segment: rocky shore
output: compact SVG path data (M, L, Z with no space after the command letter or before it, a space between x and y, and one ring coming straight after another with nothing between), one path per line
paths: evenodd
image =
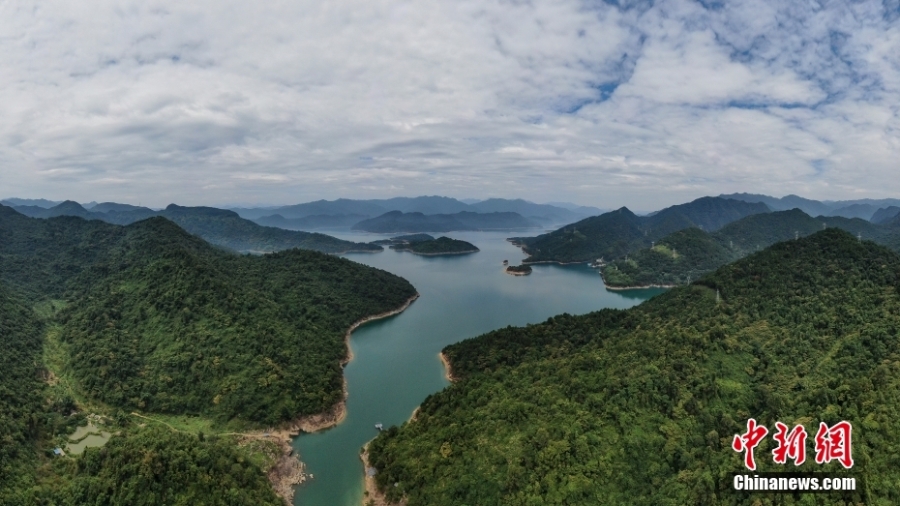
M453 382L457 381L457 378L454 377L452 373L452 368L450 363L446 356L445 356L442 351L439 355L441 361L444 366L445 372L445 376L448 381Z
M378 489L374 476L370 476L370 471L378 472L368 464L368 443L360 455L365 471L365 491L362 502L362 506L406 506L406 501L404 500L398 503L390 503Z

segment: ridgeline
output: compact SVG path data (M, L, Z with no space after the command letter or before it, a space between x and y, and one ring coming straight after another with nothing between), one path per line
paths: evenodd
M383 249L378 245L345 241L323 234L289 230L268 226L264 226L242 218L232 211L208 207L185 207L172 204L160 212L146 208L116 204L101 204L89 211L76 202L67 201L48 209L32 206L15 206L16 211L27 216L44 219L65 216L79 217L88 220L97 220L120 225L127 225L153 217L163 217L177 224L190 233L200 237L212 244L240 252L265 253L294 248L306 249L328 253L365 252L379 252Z
M805 237L827 228L839 228L859 237L874 241L900 251L898 240L900 232L861 220L838 217L824 217L812 218L799 209L785 211L752 215L728 224L716 232L708 233L696 228L685 229L669 235L653 243L647 248L631 251L625 256L613 260L603 266L601 271L607 286L613 288L652 286L669 286L685 284L727 263L744 257L778 242Z
M653 241L658 240L674 232L688 228L697 227L709 231L717 230L729 223L751 215L770 212L765 204L712 197L705 197L689 203L673 206L646 217L638 216L625 208L585 219L540 236L528 238L512 238L513 243L521 246L529 256L524 263L572 263L591 262L601 258L609 260L621 257L633 251L650 247Z

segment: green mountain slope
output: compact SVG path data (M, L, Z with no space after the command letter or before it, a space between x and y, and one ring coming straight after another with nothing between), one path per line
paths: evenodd
M384 250L378 245L345 241L324 234L295 231L260 225L242 218L236 212L207 207L185 207L172 204L162 211L154 211L150 209L111 203L100 204L98 212L88 211L74 201L68 201L49 209L33 207L17 207L16 210L28 216L38 218L48 218L62 216L75 216L90 220L99 220L118 225L126 225L157 216L164 217L176 223L190 233L198 236L212 244L242 252L262 253L297 248L333 253L360 252L376 252Z
M520 238L516 240L530 256L526 259L525 263L548 262L586 262L602 258L609 260L637 250L650 247L652 242L677 231L692 227L700 227L708 231L714 231L731 222L754 214L767 213L768 209L764 204L710 197L705 197L689 203L670 207L648 217L638 217L625 207L618 210L598 216L585 219L550 233L532 238Z
M900 428L894 415L900 407L900 258L889 250L837 230L827 230L801 240L782 243L722 268L688 287L674 289L628 311L607 310L576 317L561 314L540 325L500 330L445 348L458 382L425 400L414 421L384 432L369 445L370 463L377 469L376 482L390 499L406 498L409 505L629 504L634 505L733 504L896 504L900 499L893 448L900 446ZM848 473L838 464L816 465L810 440L804 471L830 471L857 477L866 485L851 495L780 496L734 494L730 473L743 470L742 455L731 449L733 435L743 433L750 416L774 430L775 421L803 425L812 438L820 423L852 422L855 467ZM795 467L774 465L770 456L775 443L770 436L755 450L760 471L791 471Z
M748 216L771 212L765 204L757 203L751 203L714 197L703 197L688 203L672 206L648 217L646 225L652 235L660 237L684 228L681 223L689 224L686 226L696 226L706 231L715 231L732 222Z
M323 234L286 230L274 227L262 226L241 218L234 212L212 208L175 206L174 204L167 207L160 215L176 223L189 232L213 244L242 252L268 252L294 248L307 249L329 253L368 252L383 251L380 246L364 243L354 243L342 240Z
M877 224L885 223L890 221L896 217L900 215L900 207L896 206L888 206L890 207L881 208L877 210L871 218L870 221Z
M55 499L58 504L71 505L99 504L113 506L152 506L164 504L252 505L279 506L285 504L271 489L262 470L228 440L214 439L200 439L196 436L158 428L137 429L133 428L118 437L114 437L100 450L89 450L78 462L75 470L65 477L65 485L46 494Z
M195 436L151 428L143 429L133 426L119 427L119 433L102 450L91 449L79 460L51 457L50 451L80 419L70 416L71 400L56 399L43 382L47 374L41 363L44 325L32 310L0 285L0 432L0 504L11 506L46 504L72 506L99 504L120 506L167 504L258 504L274 506L284 503L273 493L261 468L248 459L249 455L225 440L200 440Z
M550 233L533 238L521 238L515 240L530 256L525 260L530 263L550 261L569 262L576 262L592 260L599 258L614 258L633 250L636 244L644 244L646 236L642 228L642 219L624 207L617 210L577 222Z
M633 251L626 256L618 258L601 268L607 287L623 287L684 284L725 264L776 243L807 236L829 227L842 229L860 238L866 238L895 249L896 237L886 227L874 225L864 220L839 217L824 217L812 218L799 209L752 215L729 224L712 234L708 234L696 228L683 230L659 240L656 247Z
M716 236L702 231L697 228L688 228L669 235L655 243L652 248L639 250L606 265L602 269L605 284L609 287L625 287L659 285L669 286L687 283L723 265L736 258L732 250L718 241Z
M61 335L70 352L68 367L87 396L121 408L181 414L200 414L221 420L238 419L271 424L300 415L324 411L342 398L342 373L340 364L345 355L344 332L354 321L401 306L416 291L400 277L343 259L311 251L291 250L264 256L239 256L213 247L163 218L153 218L125 227L67 217L41 220L13 216L0 218L0 280L36 301L42 297L67 299L70 305L60 313Z
M37 464L37 450L36 443L40 430L37 420L44 410L43 385L38 364L43 341L41 326L29 308L10 294L0 282L0 441L0 504L15 504L21 501L21 491L30 488L34 483L34 469Z

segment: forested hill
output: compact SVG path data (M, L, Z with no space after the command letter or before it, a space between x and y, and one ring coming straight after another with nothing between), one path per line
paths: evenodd
M0 504L13 504L12 497L16 491L30 488L34 483L32 469L36 467L38 427L35 421L44 410L43 384L40 378L39 362L42 348L42 328L30 309L10 294L0 281L0 372L0 456Z
M213 244L242 252L262 253L297 248L333 253L382 251L381 246L345 241L323 234L295 231L260 225L242 218L236 212L208 207L185 207L172 204L162 211L156 211L146 208L107 203L98 205L96 212L87 210L76 202L67 201L48 209L31 206L23 206L14 208L20 213L34 218L47 218L63 216L74 216L89 220L98 220L120 225L126 225L155 216L162 216L176 223L190 233L196 235Z
M163 218L153 218L125 227L67 217L40 220L7 213L0 215L0 281L33 301L64 298L70 305L58 315L62 338L70 350L68 366L87 396L121 408L171 413L198 414L221 420L240 419L269 424L327 409L342 398L342 373L340 364L345 355L344 334L352 323L366 316L396 309L416 292L403 278L341 258L305 250L291 250L263 256L239 256L211 246Z
M425 255L448 255L470 253L478 252L479 250L474 244L464 241L443 236L435 239L420 241L412 241L402 244L390 246L397 251L409 251L416 254Z
M254 504L276 506L283 503L273 492L259 466L248 459L248 455L226 440L209 440L156 428L143 429L126 423L117 427L121 435L114 437L103 450L89 450L81 460L49 460L50 449L79 423L84 423L84 414L72 416L72 399L54 396L43 381L47 373L42 363L43 325L32 310L0 285L0 431L0 505L9 506L103 504L113 506L171 504Z
M896 240L899 234L884 226L875 225L864 220L839 217L824 217L812 218L799 209L752 215L731 223L711 234L696 228L686 229L664 237L650 247L632 251L626 256L617 258L601 268L606 286L617 287L684 284L723 265L778 242L807 236L828 227L837 228L847 231L854 235L897 249Z
M626 208L576 222L550 233L531 238L519 238L515 240L529 255L525 263L546 262L585 262L603 258L609 260L633 251L651 246L652 242L677 231L692 227L698 227L708 231L714 231L729 223L751 215L770 212L764 204L712 197L705 197L689 203L669 207L651 216L639 217Z
M232 211L203 207L183 207L172 204L159 214L171 220L189 232L196 235L213 244L242 252L270 252L293 248L307 249L329 253L364 252L373 252L382 251L381 246L365 243L355 243L335 238L324 234L287 230L275 227L263 226L242 218Z
M426 399L413 422L383 432L369 447L371 464L377 469L376 482L391 499L407 498L409 505L629 504L634 505L723 504L900 504L894 449L900 446L900 426L895 419L900 403L900 258L892 251L831 228L799 241L784 242L724 267L689 286L677 288L627 311L605 310L582 316L556 316L542 324L498 330L445 348L457 383ZM734 494L730 473L743 470L742 455L730 448L734 434L743 434L751 416L774 432L775 421L803 425L810 437L807 459L798 470L846 473L837 462L819 466L812 457L812 439L822 421L830 425L844 419L852 423L854 467L848 473L866 484L852 495L778 496ZM758 471L794 471L796 467L775 465L770 457L775 444L770 434L755 450Z

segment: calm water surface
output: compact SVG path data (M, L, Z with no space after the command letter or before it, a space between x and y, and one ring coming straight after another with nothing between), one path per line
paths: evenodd
M517 265L524 256L519 249L504 240L510 233L461 233L444 234L471 242L482 250L478 253L458 256L426 257L390 250L375 254L351 254L347 258L403 276L415 286L421 297L400 315L364 325L352 334L351 345L354 357L344 370L348 385L348 416L343 423L330 430L297 438L293 444L314 478L297 488L294 504L306 506L360 506L363 495L363 466L358 456L361 447L378 434L374 424L399 425L408 419L424 398L448 386L438 354L446 345L502 327L539 323L559 313L581 314L604 308L628 308L658 294L662 290L640 290L625 292L607 292L598 273L584 265L572 266L536 265L531 276L514 277L503 272L502 259ZM333 233L343 239L367 242L385 237L372 234Z

